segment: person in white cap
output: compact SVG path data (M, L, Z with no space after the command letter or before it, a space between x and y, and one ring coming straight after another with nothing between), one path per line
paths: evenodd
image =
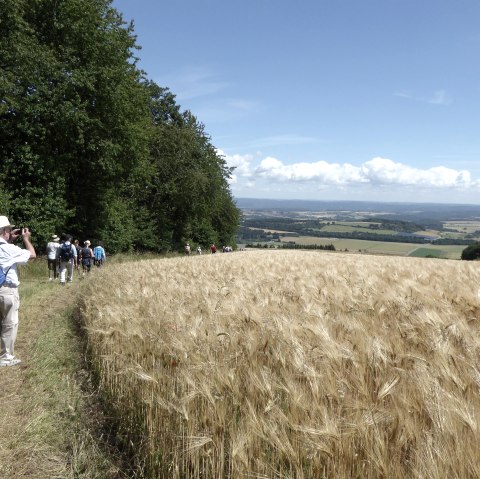
M60 239L57 235L53 235L50 242L48 242L46 249L47 254L47 258L49 277L49 281L52 281L58 277L59 265L59 249L60 245L59 241Z
M28 260L37 257L34 248L30 241L31 233L28 228L23 228L15 229L6 216L0 216L0 314L1 336L0 366L13 366L21 362L14 355L14 346L17 334L19 318L18 314L19 306L19 295L18 291L19 281L16 268L18 264L26 264ZM21 235L25 248L25 250L13 244Z

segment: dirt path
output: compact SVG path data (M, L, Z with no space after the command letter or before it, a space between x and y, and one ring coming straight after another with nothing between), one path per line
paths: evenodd
M42 415L49 414L50 409L48 392L39 390L37 382L38 368L34 367L38 357L38 342L42 335L51 325L52 321L58 321L58 317L64 315L65 310L73 306L78 288L65 288L57 284L33 282L22 284L20 292L21 298L20 321L15 353L23 361L19 366L0 368L1 385L0 394L1 405L0 412L0 477L20 478L29 477L59 478L66 477L65 473L69 468L67 453L51 450L51 444L42 440L42 434L36 429L42 422Z

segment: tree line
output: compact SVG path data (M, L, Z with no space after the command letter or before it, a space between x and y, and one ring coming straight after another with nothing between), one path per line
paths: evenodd
M270 248L281 249L286 249L309 250L319 250L336 251L335 245L331 244L323 245L311 244L307 244L303 245L292 242L285 243L278 243L274 244L260 243L249 243L244 246L247 248L259 248L266 249Z
M30 226L37 244L42 244L54 233L68 232L79 238L102 239L110 252L131 250L168 251L187 241L203 244L232 244L240 216L227 183L232 172L193 113L182 109L169 89L155 84L138 66L136 39L132 24L127 25L110 0L0 0L0 211L19 225Z

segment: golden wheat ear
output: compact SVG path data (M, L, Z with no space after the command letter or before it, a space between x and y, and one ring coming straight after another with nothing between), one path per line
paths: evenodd
M480 477L480 426L480 304L477 292L480 281L480 269L467 262L300 251L260 251L226 255L203 255L132 263L127 270L120 264L98 271L82 310L93 365L117 421L120 435L130 442L133 454L143 465L147 477L213 478L268 477L314 478L409 478Z

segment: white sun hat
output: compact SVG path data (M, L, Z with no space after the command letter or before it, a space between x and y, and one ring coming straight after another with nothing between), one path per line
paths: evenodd
M9 227L14 227L14 225L10 223L7 217L5 216L0 216L0 228Z

